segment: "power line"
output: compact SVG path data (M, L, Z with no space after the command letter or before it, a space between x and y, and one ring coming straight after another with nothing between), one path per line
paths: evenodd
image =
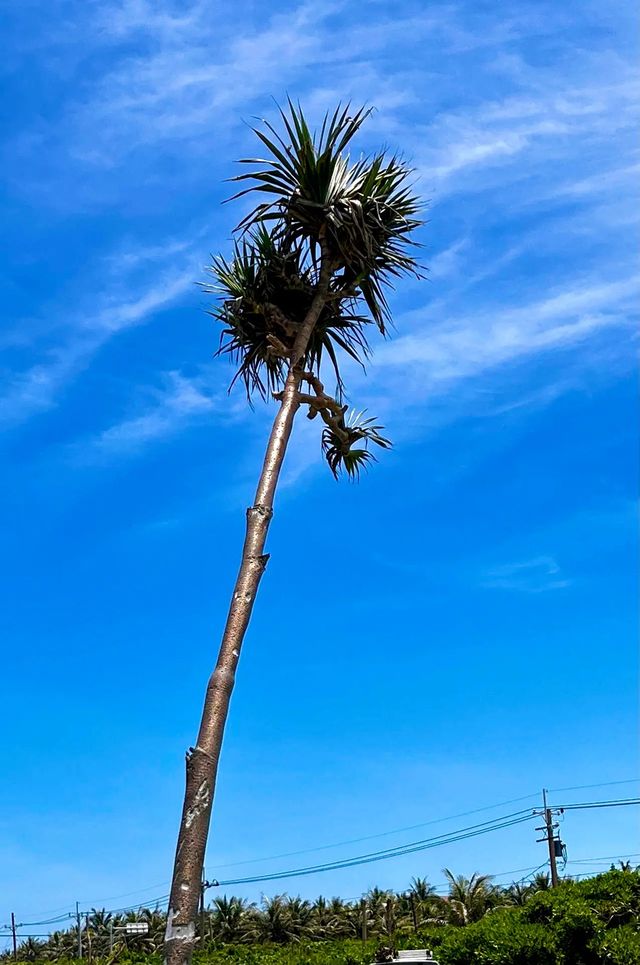
M393 848L317 865L287 870L270 874L218 881L216 885L225 886L241 884L249 884L267 881L280 880L284 878L301 877L332 870L339 870L388 859L430 849L512 826L531 820L534 816L529 810L517 812L486 822L443 835Z
M359 856L353 858L264 875L259 875L216 882L220 886L226 886L242 884L249 884L295 877L300 877L331 870L337 870L409 854L439 846L452 843L495 830L514 825L530 819L535 814L522 811L510 815L466 829L407 845ZM609 801L585 802L557 806L553 809L573 810L591 808L624 806L640 804L640 798ZM517 815L522 815L515 820L509 820Z
M118 914L143 908L149 908L154 907L164 901L168 900L170 894L166 894L149 900L148 904L144 904L140 902L114 909L107 909L106 911L111 914Z
M493 879L515 874L522 871L529 873L511 884L520 884L529 879L536 873L546 867L547 861L537 867L514 869L489 875ZM601 856L591 858L577 859L567 862L577 864L604 861L640 856L640 852ZM51 938L51 932L39 933L27 933L15 934L18 939L37 938ZM592 877L594 873L589 871L569 876L573 880ZM112 914L141 907L139 904L119 909L112 909ZM29 927L37 923L23 923L15 927ZM0 934L0 938L9 938L11 933ZM520 823L528 818L524 817L517 822L511 822L509 827L516 823ZM9 928L9 926L0 926L0 932ZM436 893L443 891L442 886L435 889ZM164 898L168 898L168 895L154 900L156 903ZM486 831L499 829L495 827L487 827ZM359 901L359 897L348 900L352 902ZM73 917L71 912L66 917ZM222 882L219 884L228 884L228 882ZM439 836L442 838L447 836Z
M267 874L225 880L217 883L222 886L255 883L309 875L331 870L337 870L414 853L516 825L532 818L533 812L522 810L471 827L388 849L326 863ZM227 864L218 866L222 868L254 863L307 853L311 853L362 841L375 839L419 828L494 809L507 804L527 800L538 795L529 794L497 804L485 806L455 815L435 819L415 825L303 850ZM591 801L555 806L554 810L572 810L635 805L640 804L640 798L606 801ZM166 894L110 910L111 915L146 907L153 907L167 900L170 895ZM21 923L18 927L61 924L75 915L71 910L53 917ZM579 786L571 789L577 789L635 783L631 780ZM149 886L134 892L130 892L116 897L124 897L150 890L155 886ZM100 903L93 901L93 907Z
M220 864L216 864L217 870L274 860L322 851L406 832L464 817L531 799L539 795L533 793L505 801L448 816L430 820L426 822L365 836L349 839L334 843L275 855Z
M586 802L570 804L554 805L553 810L568 810L589 809L607 807L614 807L636 805L640 804L640 798L632 798L610 801L606 801Z
M545 860L543 863L530 869L524 869L529 871L530 873L518 880L515 884L521 884L527 880L531 878L538 872L547 867L548 862Z
M629 853L613 855L593 857L594 858L571 859L567 863L593 863L597 862L621 859L628 859L628 858L640 856L640 852L635 853Z
M537 796L533 794L528 794L519 797L444 817L434 819L414 825L369 835L311 848L269 856L218 865L218 869L245 865L321 851L392 835L472 815L527 800ZM140 895L145 892L161 886L167 882L163 882L158 885L149 886L132 892L92 901L80 902L85 907L96 907L103 902L132 895ZM67 911L55 917L35 920L30 922L20 923L24 926L30 927L45 924L54 924L74 916L75 912ZM141 902L116 909L109 910L114 914L135 909L143 906ZM148 900L148 905L154 905L167 899L170 895L164 895Z
M153 885L138 889L134 891L104 898L98 899L91 902L85 901L81 902L82 905L96 907L102 903L141 894L147 891L155 890L171 883L167 880Z
M640 778L635 778L633 779L623 780L592 784L587 784L583 785L549 789L549 793L558 793L563 791L589 789L596 788L638 783L640 783Z
M68 912L64 914L53 918L35 921L25 922L19 923L18 927L30 927L38 925L61 923L74 916L74 912Z

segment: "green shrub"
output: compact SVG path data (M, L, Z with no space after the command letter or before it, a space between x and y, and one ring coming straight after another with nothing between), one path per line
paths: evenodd
M611 930L607 933L600 946L598 961L604 965L637 965L640 961L640 933L635 926L625 926Z
M472 962L476 965L557 965L558 961L553 934L543 926L522 921L519 912L510 910L491 913L479 922L463 928L449 928L438 950L438 957L442 965L468 965Z

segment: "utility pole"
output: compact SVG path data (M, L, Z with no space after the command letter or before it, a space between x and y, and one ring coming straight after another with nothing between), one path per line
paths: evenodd
M87 913L85 917L88 955L89 965L91 965L92 959L92 953L91 936L89 922L89 914Z
M114 939L114 930L113 921L111 918L109 921L109 955L111 956L113 951Z
M391 936L395 933L395 914L393 904L393 900L390 896L385 902L384 921L386 930L388 935Z
M536 830L540 830L545 832L545 836L537 841L540 842L547 842L549 853L549 859L551 879L551 886L555 888L559 882L557 868L555 847L558 840L554 836L554 827L558 826L553 821L553 810L548 806L546 789L543 789L543 805L542 816L544 820L544 825ZM540 814L537 810L535 813Z
M366 899L363 898L361 902L361 928L362 940L365 941L367 940L367 904Z
M414 930L417 934L418 929L417 912L416 907L415 896L414 892L410 892L410 897L412 916L413 920Z
M77 941L78 959L82 959L82 937L81 918L79 908L79 904L76 900L76 910L77 932Z
M543 803L545 814L545 824L549 853L552 888L558 886L558 878L555 849L554 828L551 809L547 806L547 791L543 788Z
M14 912L11 912L11 929L12 933L13 955L14 961L17 961L17 945L16 928L15 917Z

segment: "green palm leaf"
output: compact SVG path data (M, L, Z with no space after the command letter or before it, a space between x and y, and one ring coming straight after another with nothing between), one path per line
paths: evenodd
M345 416L342 404L344 388L340 368L341 355L363 364L369 356L369 325L374 324L384 335L389 318L388 291L396 279L408 273L420 277L413 234L419 225L420 204L411 187L411 171L398 156L382 153L353 160L347 152L371 109L351 110L349 103L326 115L318 131L311 131L300 106L288 100L286 109L280 109L280 129L268 122L255 130L266 156L242 159L251 168L233 179L240 187L234 198L256 193L259 201L239 224L231 258L215 257L210 269L214 281L203 287L218 298L209 313L223 325L217 354L228 356L237 366L231 385L241 380L250 401L255 393L264 399L283 390L298 336L316 296L322 265L331 269L323 306L305 345L302 358L297 356L298 371L319 377L325 364L333 371L336 387L334 406L324 410L323 452L333 474L355 478L374 461L373 449L390 447L374 420L355 413ZM311 404L310 416L323 410Z
M268 222L275 222L275 235L284 237L290 245L305 244L317 249L322 238L327 246L345 292L364 299L369 313L383 332L390 315L385 290L395 278L407 273L419 275L420 270L413 253L415 246L410 234L422 223L418 217L420 205L410 186L411 171L396 155L389 158L383 153L352 162L344 152L371 110L363 108L350 115L349 105L337 108L331 117L325 117L319 134L311 134L301 109L288 100L288 112L281 110L280 114L288 139L287 143L272 125L265 121L268 134L256 127L255 132L271 156L263 159L245 159L243 163L259 166L232 179L247 184L233 198L256 192L267 196L239 224L240 231Z
M326 425L322 435L322 449L330 469L336 479L343 470L350 479L357 479L363 469L368 467L375 458L368 445L373 444L385 449L391 448L391 442L381 435L382 426L375 423L373 418L364 419L364 411L358 413L352 411L342 419L342 424ZM364 443L363 447L358 445Z
M291 245L259 225L235 243L231 261L221 256L214 259L210 269L215 282L203 286L205 291L216 295L220 301L208 313L223 324L218 354L229 356L237 367L232 384L241 379L250 398L255 391L263 398L282 388L287 370L287 359L276 351L277 343L289 351L314 297L314 273L311 264L306 263L302 245ZM325 306L311 335L304 358L305 368L318 373L325 357L333 369L339 394L342 388L337 349L361 364L369 352L365 329L370 319L356 312L356 302L351 298L344 298L339 285L333 283Z

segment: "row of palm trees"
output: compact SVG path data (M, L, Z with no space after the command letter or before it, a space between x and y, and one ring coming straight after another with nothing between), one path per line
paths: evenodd
M347 901L340 898L319 897L314 901L282 895L262 899L259 905L238 897L217 896L198 918L200 948L227 943L243 944L266 943L285 944L306 941L379 936L389 937L403 931L417 930L421 925L448 924L466 925L481 918L491 909L504 904L523 904L530 895L549 886L548 876L541 873L528 883L514 883L507 887L496 886L489 875L457 876L445 869L449 892L442 897L426 879L414 878L408 891L400 893L373 888L362 899ZM166 926L166 914L158 908L116 914L94 908L82 921L81 938L84 959L114 962L126 952L151 953L161 950ZM55 961L77 958L79 932L74 928L53 932L47 940L28 938L20 945L18 956L21 961ZM133 922L147 923L146 935L126 935L125 925Z

